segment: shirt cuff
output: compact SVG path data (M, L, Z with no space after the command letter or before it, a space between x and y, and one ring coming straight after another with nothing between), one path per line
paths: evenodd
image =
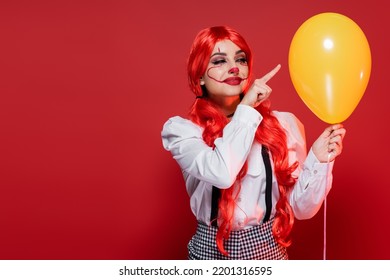
M307 169L309 169L313 174L318 175L316 174L322 175L326 175L327 173L332 171L334 163L334 161L332 161L328 163L321 163L317 158L311 148L304 164Z
M239 121L247 124L252 126L256 128L258 127L263 118L262 116L257 110L250 106L246 105L239 104L236 109L236 110L232 119L234 121Z

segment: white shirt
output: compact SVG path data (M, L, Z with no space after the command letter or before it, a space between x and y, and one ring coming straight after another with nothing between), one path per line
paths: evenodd
M223 189L232 186L243 164L248 160L248 168L247 173L241 182L241 191L237 198L233 226L234 230L242 229L261 224L266 211L265 198L266 179L265 168L261 153L261 144L254 140L256 130L262 120L261 113L249 106L239 104L233 117L223 130L223 136L215 140L215 148L213 149L205 143L202 137L203 128L187 119L176 116L171 118L165 123L161 134L164 148L172 153L173 157L181 167L190 201L191 208L198 221L210 225L212 186ZM320 163L311 149L307 155L304 128L300 121L291 113L272 111L286 132L289 160L289 165L298 160L299 166L293 174L298 179L293 189L289 194L289 202L297 219L308 219L315 215L320 208L325 196L331 188L333 163ZM275 175L273 171L272 181L272 206L271 217L275 216L275 206L279 196L279 191ZM271 156L271 164L273 169L272 156Z

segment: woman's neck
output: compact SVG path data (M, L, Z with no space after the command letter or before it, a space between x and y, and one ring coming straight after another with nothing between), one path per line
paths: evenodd
M232 117L237 107L241 100L240 101L240 96L233 96L229 97L224 96L217 98L213 98L213 100L220 108L225 115L229 117Z

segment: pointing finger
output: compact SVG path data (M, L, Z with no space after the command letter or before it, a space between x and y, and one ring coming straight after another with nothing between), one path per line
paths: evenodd
M265 83L269 81L279 70L281 67L281 66L279 63L275 68L261 78L259 79L261 80Z

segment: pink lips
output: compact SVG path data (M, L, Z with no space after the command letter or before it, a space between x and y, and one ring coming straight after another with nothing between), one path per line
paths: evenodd
M223 82L230 85L238 85L242 82L242 78L238 77L232 77L225 79Z

